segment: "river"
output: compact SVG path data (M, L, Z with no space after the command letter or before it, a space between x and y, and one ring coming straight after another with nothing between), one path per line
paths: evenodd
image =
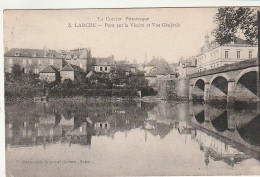
M82 101L65 101L60 100L46 103L37 103L25 102L6 105L6 170L7 176L23 177L48 176L74 177L93 176L138 176L151 175L155 176L172 175L239 175L260 174L260 112L256 109L228 109L224 107L200 104L182 103L162 101L151 102L129 101L92 100Z

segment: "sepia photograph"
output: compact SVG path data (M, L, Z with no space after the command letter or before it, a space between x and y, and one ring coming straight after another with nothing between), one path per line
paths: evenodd
M92 177L115 176L215 176L260 175L260 79L259 40L258 36L260 8L251 6L221 6L211 7L104 8L88 9L6 9L3 13L4 86L5 136L5 172L7 177Z

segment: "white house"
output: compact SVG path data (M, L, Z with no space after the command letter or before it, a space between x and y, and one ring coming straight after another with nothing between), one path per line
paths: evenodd
M200 49L200 53L196 56L197 60L197 72L201 72L205 70L212 69L214 68L223 66L227 64L230 64L257 57L257 51L258 49L256 45L252 45L247 43L247 41L236 37L233 42L229 43L230 44L220 45L218 44L214 41L210 43L209 42L209 37L207 34L205 37L205 45Z

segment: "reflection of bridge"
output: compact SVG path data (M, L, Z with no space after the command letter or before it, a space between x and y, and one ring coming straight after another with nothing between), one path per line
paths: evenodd
M257 96L257 71L258 73L257 60L255 59L251 59L242 62L236 63L198 73L189 76L189 81L190 85L189 92L189 99L200 99L205 101L205 102L213 100L227 100L227 102L240 101L246 101L244 102L252 101L254 102L260 100Z
M200 129L205 133L214 135L219 138L223 139L222 141L230 142L243 151L251 151L248 153L252 154L253 153L255 157L259 159L260 147L259 125L260 117L258 110L242 111L237 111L229 109L217 109L212 107L208 105L204 105L200 104L201 105L194 105L191 114L192 124L196 127Z
M200 146L200 150L204 151L205 153L205 162L207 166L209 162L210 162L209 157L213 158L214 161L223 161L232 166L234 166L234 164L250 158L250 155L248 155L238 150L225 141L221 140L218 138L209 134L198 128L195 131L196 135L194 140L198 142Z

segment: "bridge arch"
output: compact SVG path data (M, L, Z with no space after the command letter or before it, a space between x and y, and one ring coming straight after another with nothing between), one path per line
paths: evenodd
M235 86L236 96L242 101L246 101L251 100L249 101L257 100L257 74L258 70L257 67L252 67L254 68L248 68L242 71L235 79Z
M204 97L205 86L206 80L205 78L199 78L195 80L193 87L193 91L192 96L193 94L193 99L197 100L201 100L202 101Z
M239 74L235 79L235 85L237 85L238 80L245 74L249 72L254 72L252 71L257 72L258 70L258 68L256 67L252 67L254 68L248 68L240 72Z
M210 86L209 99L212 100L227 100L228 90L228 82L230 79L230 77L226 74L216 74L210 81Z
M197 79L194 83L194 87L198 87L200 89L204 91L205 87L206 80L204 78L201 78Z
M210 79L210 83L209 81L210 85L212 85L212 82L218 77L222 77L226 79L228 81L232 79L226 74L224 73L220 73L215 75Z

